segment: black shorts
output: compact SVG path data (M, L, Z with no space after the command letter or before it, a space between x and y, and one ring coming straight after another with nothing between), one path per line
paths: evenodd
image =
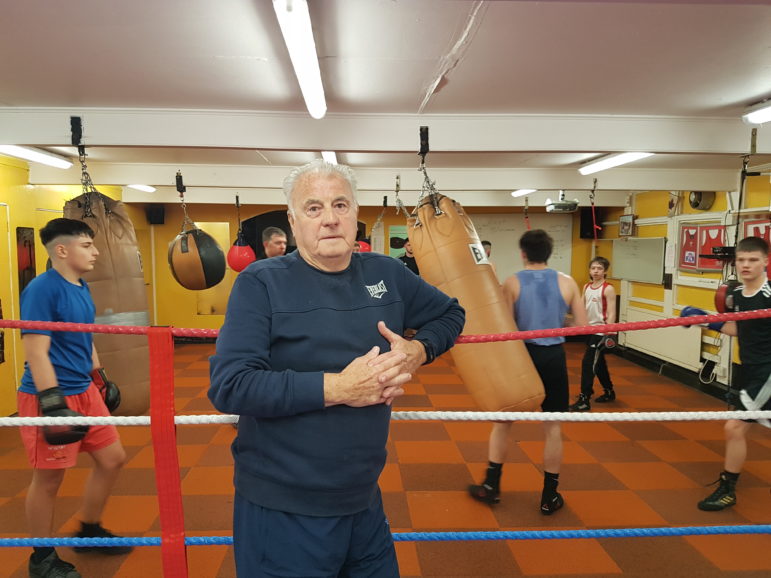
M738 372L737 381L740 386L740 390L745 391L755 400L771 377L771 364L756 364L748 365L744 364L739 366ZM737 409L748 409L739 397L736 401L737 403ZM762 410L771 410L771 399L762 406ZM744 420L747 421L756 421L754 420Z
M567 412L569 408L569 383L567 370L565 349L562 344L543 346L531 343L526 343L527 350L544 385L545 397L541 407L544 412Z

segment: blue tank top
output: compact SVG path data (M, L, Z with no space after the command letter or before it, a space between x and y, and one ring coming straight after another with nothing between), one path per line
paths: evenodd
M563 328L568 306L560 291L557 271L552 269L522 270L516 273L520 286L519 296L515 304L515 315L518 328L522 331L557 328ZM545 337L547 338L527 339L526 342L541 345L555 345L565 342L565 337Z

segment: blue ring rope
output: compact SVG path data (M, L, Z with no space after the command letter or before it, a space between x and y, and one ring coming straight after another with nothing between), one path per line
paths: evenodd
M398 532L392 534L394 541L471 541L504 540L559 539L576 539L640 537L747 534L771 534L771 524L753 525L631 528L607 529L510 531L423 532ZM161 546L161 537L86 538L64 537L60 538L0 538L0 547L68 547L83 546L100 547L123 546ZM230 545L234 542L232 536L185 537L185 546L218 545Z

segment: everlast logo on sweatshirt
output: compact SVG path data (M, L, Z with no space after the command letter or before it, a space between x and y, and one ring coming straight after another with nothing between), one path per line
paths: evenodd
M365 285L365 286L369 292L371 297L379 299L388 291L383 280L382 280L376 285Z

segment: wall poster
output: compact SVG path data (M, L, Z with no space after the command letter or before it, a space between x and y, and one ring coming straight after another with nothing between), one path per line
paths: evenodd
M720 224L681 224L679 239L680 243L678 269L685 271L723 271L723 260L710 258L713 253L712 248L726 245L725 226Z
M744 237L753 236L762 238L767 242L771 244L771 221L767 219L761 219L757 220L744 221ZM771 261L767 268L767 276L771 278Z

